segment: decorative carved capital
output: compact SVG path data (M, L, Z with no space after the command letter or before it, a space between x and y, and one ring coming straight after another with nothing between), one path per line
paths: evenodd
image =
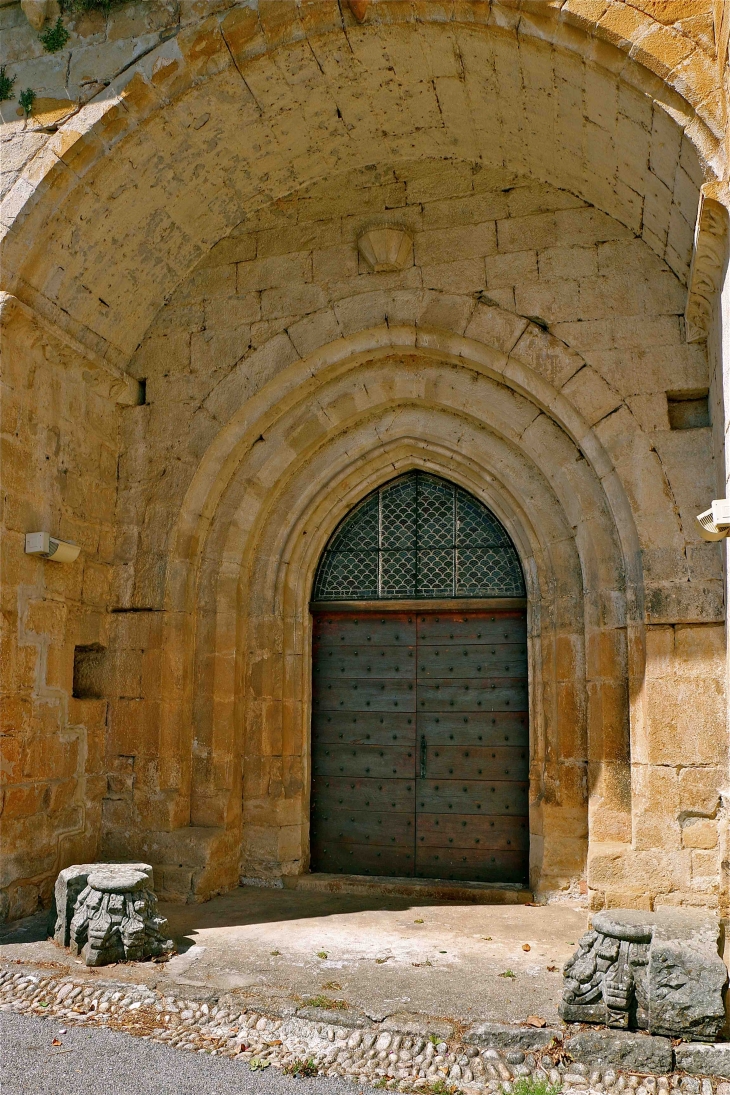
M667 907L652 913L617 908L593 914L593 928L581 938L576 952L564 967L564 993L558 1012L564 1021L598 1023L620 1029L642 1028L654 1034L700 1041L714 1042L725 1020L723 999L728 973L719 952L720 921L711 911Z
M358 244L360 252L375 272L392 272L402 270L412 263L412 238L405 229L394 226L381 226L368 229L359 237Z
M145 958L167 955L174 949L173 941L165 938L163 933L168 921L157 914L157 899L152 887L152 869L149 864L94 864L84 879L87 884L77 897L68 929L69 945L73 954L82 954L87 966L99 966L120 961L139 961ZM56 922L56 937L66 933L63 924ZM84 867L71 869L84 878Z
M695 242L689 281L685 317L687 342L703 341L708 334L716 295L719 291L727 258L728 214L722 203L702 195L695 235Z

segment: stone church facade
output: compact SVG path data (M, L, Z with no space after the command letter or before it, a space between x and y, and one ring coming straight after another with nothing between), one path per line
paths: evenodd
M70 36L60 53L45 53L33 23L53 25L56 8L24 2L0 5L3 60L17 84L3 111L2 643L3 915L17 919L49 900L56 872L73 862L140 859L153 864L160 898L201 901L250 877L273 878L328 866L312 849L313 723L318 683L314 582L324 553L355 512L402 476L448 484L488 513L518 556L525 590L494 601L446 592L343 597L351 618L388 619L390 614L524 613L526 873L535 895L586 895L592 907L690 905L728 911L726 545L701 541L694 517L726 493L726 375L730 363L728 6L717 0L152 0L63 15ZM25 553L25 534L42 530L82 545L78 561L64 565ZM28 117L16 101L26 86L38 92ZM362 873L365 853L354 852L350 874Z

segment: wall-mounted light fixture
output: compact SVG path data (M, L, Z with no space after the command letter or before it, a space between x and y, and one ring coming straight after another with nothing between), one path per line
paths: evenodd
M37 532L35 533L27 533L25 537L25 554L41 556L56 562L67 563L74 562L79 556L81 549L79 545L53 537L48 532Z
M712 501L711 508L698 515L696 519L699 533L702 539L709 542L721 540L730 537L730 499L717 499Z

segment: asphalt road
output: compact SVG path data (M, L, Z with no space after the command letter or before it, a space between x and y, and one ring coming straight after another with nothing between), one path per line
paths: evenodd
M0 1090L3 1095L87 1095L91 1092L112 1095L255 1095L359 1095L360 1086L348 1080L319 1078L298 1080L284 1076L272 1067L253 1074L244 1063L181 1051L109 1030L68 1026L65 1034L58 1034L64 1023L0 1012ZM54 1037L62 1042L61 1047L51 1047Z

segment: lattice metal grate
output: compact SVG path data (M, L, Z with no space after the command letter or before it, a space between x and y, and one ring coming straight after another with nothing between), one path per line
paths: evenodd
M325 550L316 575L313 599L317 601L468 597L525 596L525 586L520 562L510 537L499 521L484 505L461 488L424 472L414 472L396 479L365 499L339 526Z

